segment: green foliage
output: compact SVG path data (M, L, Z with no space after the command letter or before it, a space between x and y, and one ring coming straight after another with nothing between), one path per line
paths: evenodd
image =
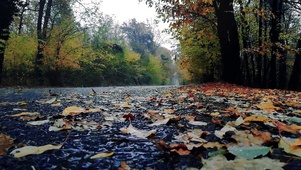
M75 21L75 17L72 7L74 2L63 0L59 0L52 3L51 13L49 23L43 30L43 37L41 46L37 49L38 44L36 23L32 21L38 16L36 11L26 11L27 7L32 8L38 7L34 0L22 8L22 19L18 16L12 26L11 38L8 42L7 50L5 54L3 85L24 85L31 86L37 83L44 83L38 85L55 86L100 86L123 85L159 85L166 83L169 75L168 67L169 57L167 51L160 52L155 56L155 50L158 46L155 41L153 32L150 24L139 22L133 20L123 24L123 32L121 32L121 26L115 23L112 17L103 15L99 12L97 7L89 7L89 11L81 14L91 18L91 20L82 20L86 25L82 26L79 22ZM36 82L36 67L43 77L43 81ZM36 59L37 54L37 50L41 51L38 54L42 56L38 63Z
M182 26L180 31L181 35L180 41L181 49L181 55L185 57L180 59L179 65L181 69L181 72L185 81L196 82L203 82L217 80L220 76L221 56L219 46L218 38L212 29L211 25L203 21L205 20L199 19L193 27L189 26Z
M32 75L34 63L34 58L36 51L36 44L37 44L34 37L30 37L15 35L12 34L11 37L7 43L7 48L4 63L4 79L3 84L6 85L28 85L32 83L31 80L33 75Z

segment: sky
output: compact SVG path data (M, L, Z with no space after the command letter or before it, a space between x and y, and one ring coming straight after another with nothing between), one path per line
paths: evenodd
M156 19L157 14L154 7L151 8L146 5L145 1L141 2L138 1L140 0L101 0L100 5L100 11L104 13L102 14L113 16L114 21L117 21L118 24L122 24L123 22L127 22L135 17L137 21L141 22L145 22L148 20L152 21L152 20ZM168 28L168 24L161 21L158 28L157 29L161 31L167 28ZM169 42L165 42L167 43L161 44L161 45L171 50L172 46L173 45ZM84 0L84 2L94 2L99 2L99 0ZM165 39L170 39L171 37L170 36L165 34Z
M113 15L116 17L116 18L120 23L128 21L133 18L134 18L138 19L136 20L142 22L147 20L148 19L155 19L156 17L156 13L155 8L150 8L144 3L146 2L140 2L140 4L138 0L102 0L101 7L100 7L102 12L106 14Z

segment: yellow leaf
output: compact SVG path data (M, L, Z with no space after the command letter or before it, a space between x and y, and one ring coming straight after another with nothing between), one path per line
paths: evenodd
M271 113L277 110L279 110L282 108L274 106L273 102L270 100L268 100L268 101L260 103L261 104L254 105L257 106L259 108L268 112Z
M85 109L80 107L74 106L69 106L71 107L67 107L62 113L62 115L77 115L81 113L87 111Z
M11 115L12 117L16 117L28 115L30 116L39 115L39 113L37 112L22 112L22 113Z
M129 103L127 102L125 103L121 106L125 109L129 109L133 106L129 105Z
M244 119L244 122L254 121L257 122L266 122L271 120L268 118L268 117L260 115L253 115L251 116L250 116Z
M294 139L290 138L281 138L278 145L279 148L284 148L284 151L291 154L301 157L301 138Z
M23 157L29 155L36 154L40 154L46 151L55 149L59 149L63 146L61 145L52 145L48 144L50 145L38 146L27 146L20 148L18 148L12 151L10 154L14 155L15 158L18 158Z
M100 108L92 108L94 109L89 109L86 111L91 112L100 112L101 111Z
M95 159L109 157L115 154L113 153L115 152L102 152L104 153L100 153L90 157L90 159Z
M174 112L174 110L172 109L164 109L164 113L169 114L175 113Z

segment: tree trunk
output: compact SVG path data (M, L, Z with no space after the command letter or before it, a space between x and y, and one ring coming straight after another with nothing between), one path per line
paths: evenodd
M261 80L262 82L262 59L263 55L262 53L259 53L256 58L257 65L257 69L256 82L257 87L260 87L262 83ZM258 21L259 19L258 28L258 45L260 48L260 52L262 52L263 49L262 49L263 27L263 19L262 15L259 15ZM263 0L260 0L259 5L259 10L263 10L263 2L264 4Z
M23 21L24 17L23 19L24 16L23 16L26 10L26 8L29 4L29 2L28 1L30 0L25 0L27 1L25 2L20 5L21 7L20 13L19 16L20 14L20 19L18 27L18 35L21 35L23 25Z
M294 66L293 67L292 74L291 74L289 82L288 87L290 90L301 90L301 88L299 86L300 82L301 68L301 41L299 38L297 45L297 49L299 49L297 54L295 56Z
M240 55L239 57L240 51L238 33L237 26L234 15L233 4L233 0L214 0L214 6L217 19L217 23L218 35L220 43L221 49L223 67L222 74L222 80L230 83L234 83L241 84L241 80L240 59Z
M35 63L35 68L37 83L40 85L42 85L44 80L43 79L42 66L43 68L43 57L44 59L43 51L46 39L47 39L47 30L48 24L50 17L51 8L52 4L52 0L48 0L45 16L44 15L44 9L46 2L46 0L40 0L39 7L38 19L37 24L37 34L38 40L37 53ZM43 15L44 17L44 22L43 19ZM43 24L43 28L42 26Z
M241 18L241 22L242 22L241 26L241 30L243 45L243 49L248 49L249 36L248 35L250 28L247 22L246 18L246 14L243 6L242 1L239 1L240 6ZM250 86L252 85L251 74L250 76L249 60L250 56L248 51L244 52L243 53L243 61L241 69L242 69L243 73L243 78L242 78L244 82L242 82L246 85ZM249 3L247 3L246 7L248 7Z
M279 37L281 29L281 25L280 24L281 20L281 16L282 0L274 0L270 2L271 6L272 12L275 16L271 18L271 26L270 35L271 43L273 44L272 49L271 59L270 66L269 83L269 88L277 88L277 72L276 65L277 57L279 54L280 50L276 43L279 43Z
M0 18L0 84L2 83L3 73L3 65L5 52L7 41L9 38L10 30L9 32L9 27L13 19L14 14L17 12L17 4L15 4L19 1L15 0L1 0L0 3L0 9L1 13Z
M263 57L263 78L262 82L261 87L265 88L267 87L267 83L268 69L269 69L268 64L268 56L266 52ZM267 42L268 40L267 36L268 34L268 22L269 21L265 20L264 25L264 42ZM267 10L267 3L264 3L264 10Z

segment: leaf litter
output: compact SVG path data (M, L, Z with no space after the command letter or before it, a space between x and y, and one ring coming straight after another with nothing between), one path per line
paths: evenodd
M82 90L78 93L56 92L49 91L48 95L33 101L17 101L13 102L1 101L2 118L0 126L1 132L0 139L1 167L19 169L29 166L40 169L44 168L49 169L58 167L70 169L95 168L114 169L146 169L177 169L184 167L195 169L282 169L301 168L301 137L300 92L265 89L255 89L223 83L209 83L196 86L168 87L113 88L106 91L96 89ZM60 143L65 139L64 146ZM56 161L61 160L62 164ZM26 159L16 159L22 157Z

